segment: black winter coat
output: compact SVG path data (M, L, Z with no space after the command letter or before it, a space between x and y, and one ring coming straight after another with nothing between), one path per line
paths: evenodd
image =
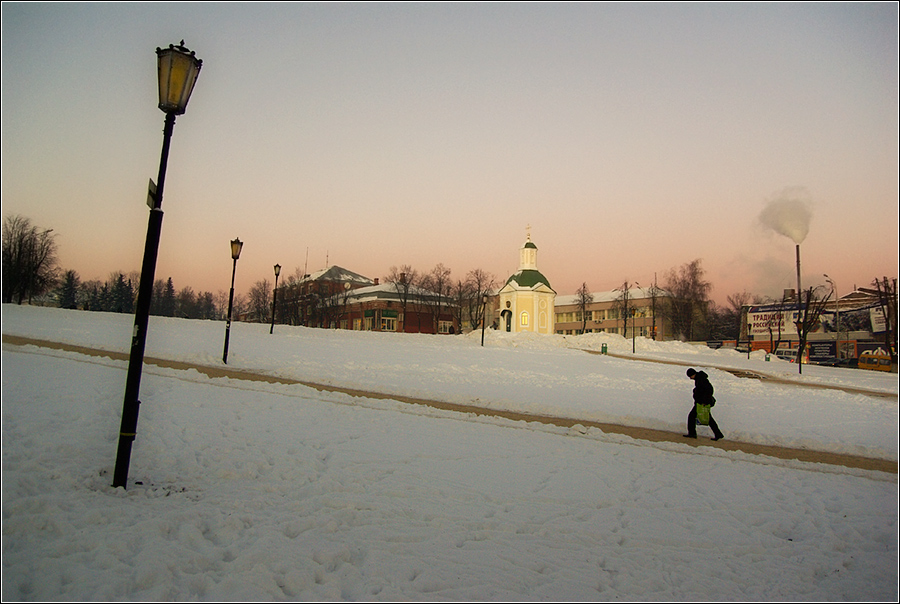
M711 406L715 404L715 399L713 395L714 389L712 385L709 381L708 376L704 371L698 371L694 376L695 386L693 390L693 397L695 404L702 404Z

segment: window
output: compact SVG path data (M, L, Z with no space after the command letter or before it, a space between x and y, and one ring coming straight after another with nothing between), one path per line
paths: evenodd
M520 316L520 325L523 327L527 327L529 324L529 317L528 313L523 311Z
M397 322L396 318L386 317L382 316L381 321L381 331L397 331Z
M452 333L452 321L439 321L439 333L444 334Z

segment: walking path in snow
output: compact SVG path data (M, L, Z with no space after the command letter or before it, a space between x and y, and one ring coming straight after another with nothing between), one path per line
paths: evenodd
M896 394L868 389L836 385L800 382L770 375L760 372L756 372L720 366L710 365L710 366L730 373L738 377L756 379L769 382L809 388L840 390L848 393L885 398L896 399ZM682 366L687 367L691 366L680 361L672 361L633 356L614 353L604 353L593 350L582 349L586 352L593 354L603 354L622 359Z
M805 462L820 463L898 474L898 462L851 455L740 442L727 440L713 441L701 438L696 440L684 438L681 434L655 429L626 426L592 421L521 413L446 402L325 385L223 367L205 366L149 357L145 357L144 363L179 370L193 369L212 378L227 378L283 384L297 384L323 391L344 393L353 396L381 399L389 399L411 404L424 405L443 410L509 419L514 421L537 422L564 427L584 426L596 428L608 433L625 435L636 439L654 442L675 442L696 446L709 446L724 450ZM9 345L23 346L29 345L127 361L129 354L49 341L2 334L2 343ZM754 374L749 378L770 380L802 387L830 388L877 396L895 396L882 393L839 386L801 384L791 381ZM676 364L682 363L644 359L633 359L642 361ZM622 358L633 358L617 354Z

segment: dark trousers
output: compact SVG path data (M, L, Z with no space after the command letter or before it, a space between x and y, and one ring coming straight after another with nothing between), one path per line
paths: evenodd
M695 404L689 413L687 423L688 435L691 437L696 437L696 423L697 409ZM710 411L709 422L709 426L713 431L715 438L722 438L723 436Z

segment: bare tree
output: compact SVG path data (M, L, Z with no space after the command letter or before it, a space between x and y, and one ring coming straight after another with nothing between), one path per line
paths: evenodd
M389 273L385 278L385 282L393 285L398 294L401 309L402 319L399 331L406 332L406 316L408 303L415 284L419 278L418 272L409 265L401 265L399 268L395 266L391 267Z
M627 337L628 318L632 312L631 297L630 289L634 286L626 280L621 286L613 291L619 291L620 295L613 301L613 309L619 317L623 319L624 323L623 332L623 336ZM632 324L632 329L634 328Z
M30 303L34 296L39 296L54 288L57 280L57 246L52 229L40 229L27 218L17 215L4 219L2 238L2 302L7 303L15 302L21 304L27 299Z
M455 323L460 326L462 332L463 318L464 313L468 313L468 316L471 316L475 298L473 294L471 283L467 281L458 280L451 285L449 298L452 303L449 307Z
M807 343L808 335L818 327L821 314L825 308L833 292L833 288L824 296L819 295L820 287L812 287L805 291L806 299L806 304L802 303L803 293L797 298L801 303L798 312L798 318L796 324L798 336L797 363L799 368L798 372L802 374L802 361L803 353Z
M254 322L268 322L270 317L271 307L271 283L265 278L256 282L249 291L249 304L250 320Z
M709 304L709 295L712 287L710 283L704 280L704 272L699 258L678 268L669 270L664 287L668 294L665 312L668 316L674 333L682 339L692 340L694 336L696 322L701 322L705 319Z
M465 301L469 321L473 328L482 324L485 319L486 306L484 302L486 296L488 297L492 294L495 287L495 276L481 269L473 269L467 274L466 279L468 297Z
M440 318L448 305L450 300L451 280L450 281L451 270L440 263L433 268L431 272L423 276L421 281L423 289L427 290L431 295L424 296L427 307L432 315L435 333L439 333L439 328Z
M881 281L875 279L873 283L875 285L885 322L885 345L891 357L892 362L897 362L897 320L898 316L897 301L897 281L895 278L892 284L887 277L883 277Z
M741 335L741 328L742 310L745 304L749 303L753 296L745 291L727 296L727 306L719 306L711 302L709 308L709 316L707 326L707 334L710 339L717 340L739 340Z
M588 287L585 281L582 285L576 292L576 302L582 317L582 327L581 332L582 334L586 332L586 327L588 312L588 308L593 302L593 295L588 288Z

